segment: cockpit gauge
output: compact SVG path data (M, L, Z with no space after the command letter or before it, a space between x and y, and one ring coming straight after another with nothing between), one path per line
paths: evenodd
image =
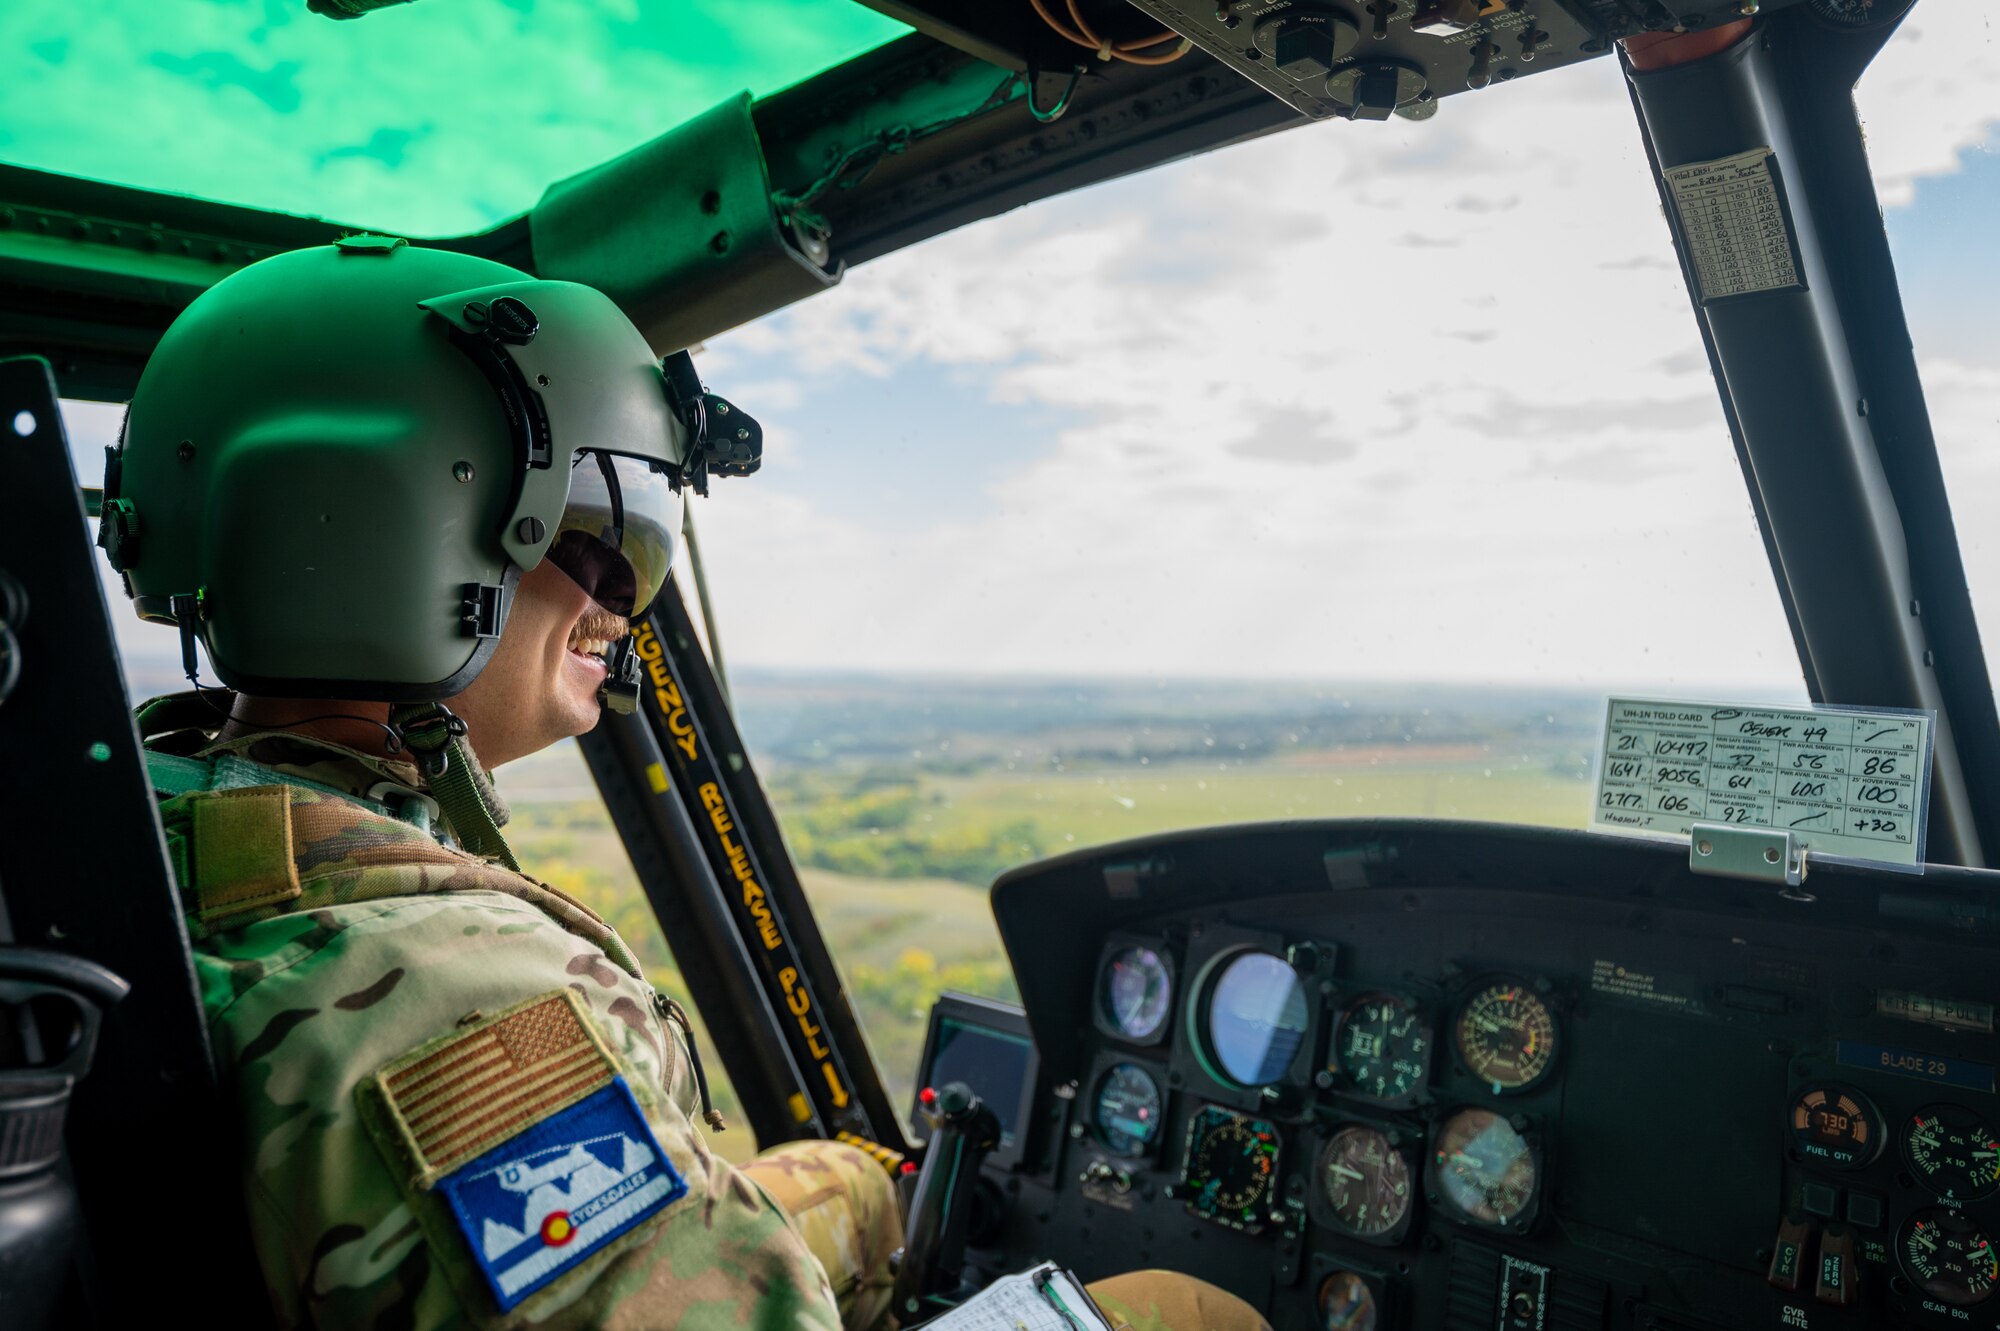
M1866 1097L1853 1090L1834 1084L1805 1087L1791 1102L1789 1121L1794 1148L1807 1161L1844 1170L1869 1164L1881 1151L1884 1134L1883 1119Z
M1385 1104L1404 1103L1423 1086L1428 1073L1432 1035L1427 1023L1411 1003L1391 994L1377 993L1360 996L1342 1007L1337 1017L1330 1070L1346 1081L1353 1095Z
M1165 955L1141 944L1120 948L1108 957L1100 976L1098 990L1098 1018L1107 1033L1138 1043L1151 1043L1162 1033L1171 1007L1173 992L1172 969Z
M1202 1106L1190 1120L1182 1176L1176 1193L1192 1214L1231 1227L1255 1233L1272 1220L1278 1205L1272 1195L1280 1157L1281 1141L1276 1127L1269 1121L1213 1106Z
M1935 1104L1920 1109L1903 1125L1902 1148L1912 1174L1943 1201L1959 1204L1984 1198L2000 1187L2000 1139L1976 1113L1953 1104Z
M1427 1188L1448 1213L1473 1224L1499 1228L1522 1227L1532 1217L1539 1181L1538 1163L1533 1145L1504 1117L1488 1109L1473 1107L1456 1111L1437 1131L1427 1171Z
M1202 1032L1205 1057L1222 1078L1243 1088L1263 1087L1283 1078L1308 1033L1308 1003L1300 975L1286 960L1266 952L1249 950L1225 959L1208 993Z
M1554 1016L1546 1002L1523 980L1499 977L1476 990L1460 1010L1454 1033L1457 1052L1469 1071L1497 1093L1523 1090L1542 1080L1553 1068L1558 1050L1558 1037Z
M2000 1257L1984 1227L1955 1210L1940 1207L1918 1211L1906 1220L1899 1234L1899 1252L1907 1275L1925 1294L1954 1307L1967 1307L1986 1302L2000 1281Z
M1127 1157L1143 1155L1158 1137L1163 1117L1163 1098L1155 1080L1143 1067L1132 1063L1118 1063L1108 1069L1098 1083L1093 1112L1093 1123L1100 1141L1112 1153Z
M1319 1155L1317 1177L1323 1203L1319 1217L1334 1231L1371 1243L1395 1243L1407 1229L1411 1215L1413 1184L1408 1161L1382 1130L1362 1125L1348 1125L1335 1132Z
M1319 1293L1320 1324L1324 1331L1374 1331L1378 1324L1379 1310L1375 1293L1366 1280L1352 1271L1336 1270L1322 1282Z

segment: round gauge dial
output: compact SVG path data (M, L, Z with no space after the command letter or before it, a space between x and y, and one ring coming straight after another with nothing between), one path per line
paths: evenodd
M1496 1093L1523 1089L1536 1083L1552 1069L1557 1051L1557 1034L1553 1015L1546 1003L1523 981L1505 978L1488 984L1474 993L1461 1010L1455 1029L1456 1049L1468 1069Z
M1438 1131L1432 1158L1432 1182L1442 1199L1464 1219L1483 1225L1507 1226L1521 1219L1533 1201L1538 1181L1537 1165L1531 1145L1500 1115L1482 1108L1466 1108L1451 1116Z
M1374 1331L1378 1323L1378 1305L1374 1292L1363 1278L1351 1271L1340 1270L1329 1275L1321 1286L1319 1294L1321 1325L1325 1331Z
M1354 1094L1386 1103L1405 1100L1422 1086L1428 1071L1431 1037L1428 1027L1411 1003L1390 994L1369 994L1350 1002L1339 1013L1334 1041L1333 1069L1351 1081Z
M1372 1239L1395 1232L1409 1216L1411 1203L1411 1180L1408 1162L1378 1129L1355 1125L1342 1128L1331 1137L1320 1158L1320 1180L1335 1228L1357 1238Z
M1911 1171L1943 1201L1960 1203L1984 1198L2000 1186L2000 1140L1977 1114L1956 1105L1940 1104L1923 1107L1903 1126L1902 1146Z
M1114 1032L1134 1041L1147 1040L1159 1033L1167 1017L1172 997L1172 978L1167 962L1157 951L1140 945L1121 949L1110 957L1101 978L1099 1000L1103 1016Z
M1247 951L1226 962L1210 992L1206 1020L1208 1050L1223 1076L1242 1087L1262 1087L1282 1077L1307 1036L1308 1004L1298 973L1284 960L1267 952Z
M1932 1208L1914 1213L1905 1223L1898 1242L1903 1264L1912 1281L1925 1293L1947 1304L1963 1308L1985 1302L2000 1281L2000 1257L1982 1227L1958 1212L1947 1208Z
M1183 1171L1181 1196L1190 1211L1207 1219L1251 1231L1262 1228L1270 1208L1267 1198L1277 1171L1280 1143L1276 1128L1268 1121L1205 1105L1189 1123L1188 1146Z
M1162 1119L1162 1097L1157 1084L1145 1069L1133 1063L1119 1063L1108 1070L1100 1081L1093 1116L1099 1138L1107 1149L1123 1157L1143 1154L1158 1136Z
M1789 1123L1795 1149L1806 1159L1843 1169L1866 1165L1880 1152L1884 1134L1881 1116L1860 1093L1835 1085L1806 1087L1792 1102Z

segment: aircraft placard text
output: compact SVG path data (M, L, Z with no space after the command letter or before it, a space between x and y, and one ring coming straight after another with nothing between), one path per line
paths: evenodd
M1821 856L1920 865L1929 788L1933 714L1897 709L1742 707L1614 698L1609 701L1592 823L1602 830L1688 835L1697 822L1789 830L1806 849Z

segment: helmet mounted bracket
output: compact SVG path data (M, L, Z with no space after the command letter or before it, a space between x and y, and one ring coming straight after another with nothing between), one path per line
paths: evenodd
M761 425L728 401L703 389L689 353L683 349L664 358L661 366L668 402L687 432L689 441L684 462L667 472L676 489L686 486L705 498L709 476L748 476L760 469L763 443Z

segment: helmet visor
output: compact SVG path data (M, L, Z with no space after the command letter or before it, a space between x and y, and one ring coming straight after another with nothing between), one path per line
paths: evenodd
M630 619L645 614L669 575L681 524L681 497L665 476L644 460L591 450L577 452L572 461L568 501L546 556L604 608Z

